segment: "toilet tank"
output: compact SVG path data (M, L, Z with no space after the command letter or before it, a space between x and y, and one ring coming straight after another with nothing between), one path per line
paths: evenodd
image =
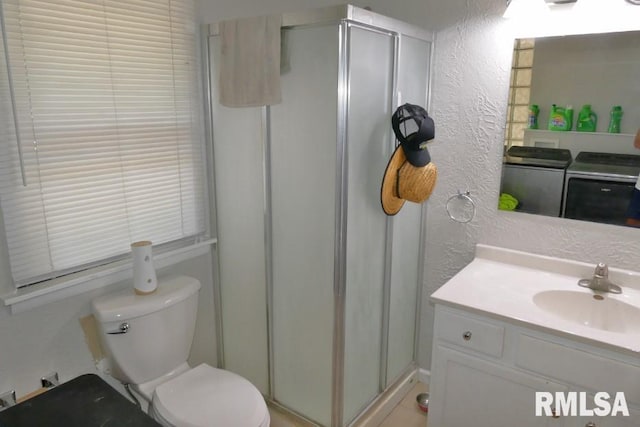
M113 376L124 383L139 384L158 378L168 373L187 361L194 333L197 310L197 297L201 284L197 279L186 276L173 276L158 279L157 291L148 295L135 295L133 287L96 298L92 302L92 310L99 326L99 332L103 346L110 360Z

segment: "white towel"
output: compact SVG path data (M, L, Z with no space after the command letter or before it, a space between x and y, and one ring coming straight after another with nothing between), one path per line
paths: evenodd
M245 107L271 105L281 102L281 87L280 82L281 16L265 16L220 22L219 31L221 39L221 57L219 82L220 104L230 107Z

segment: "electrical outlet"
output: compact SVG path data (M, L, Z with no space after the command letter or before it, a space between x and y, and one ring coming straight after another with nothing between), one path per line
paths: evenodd
M0 411L1 411L16 404L16 395L15 390L11 390L11 391L0 394Z
M53 372L41 378L41 383L42 387L47 388L51 388L56 386L59 385L59 379L58 374L57 372Z

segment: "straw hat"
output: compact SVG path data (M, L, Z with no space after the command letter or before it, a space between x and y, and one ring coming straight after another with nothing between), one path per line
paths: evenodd
M415 105L405 104L397 109L392 118L392 126L400 145L396 148L387 165L381 187L381 202L384 212L388 215L394 215L399 212L406 200L421 204L432 194L437 178L437 168L431 161L426 145L435 136L434 123L423 108Z

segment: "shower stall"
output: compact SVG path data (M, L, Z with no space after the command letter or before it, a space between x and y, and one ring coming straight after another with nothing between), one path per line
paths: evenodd
M283 15L282 103L268 107L225 108L217 100L217 61L220 47L216 24L207 26L206 45L210 123L209 133L213 141L213 177L215 185L215 218L217 234L219 358L221 366L250 379L271 403L318 425L338 427L354 424L366 410L380 407L381 396L406 390L417 377L416 355L421 279L423 206L407 203L395 217L386 217L380 205L380 186L386 165L396 144L389 120L396 106L408 102L426 106L428 97L432 33L393 19L348 5Z

